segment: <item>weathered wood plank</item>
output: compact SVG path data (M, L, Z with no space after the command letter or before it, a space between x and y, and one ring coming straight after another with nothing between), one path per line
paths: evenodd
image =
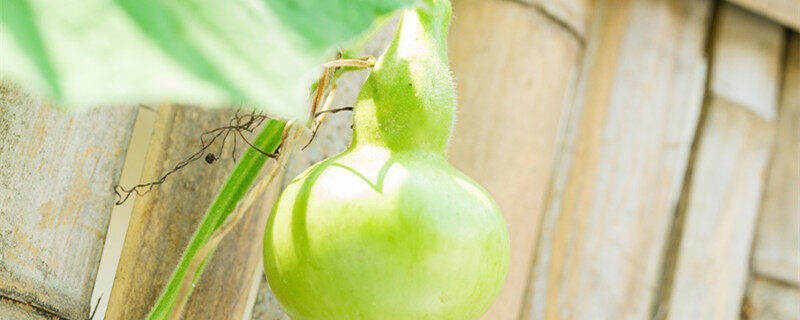
M776 146L773 155L761 212L753 256L753 264L754 272L800 286L800 36L794 33L789 42L788 57L785 59L786 63L778 122Z
M795 30L796 31L800 31L800 0L725 0L736 4L772 19L779 23Z
M733 319L738 315L745 288L748 271L748 261L763 184L763 174L766 167L774 136L774 123L755 116L740 106L715 98L711 103L709 114L703 130L692 179L689 183L690 192L668 311L670 319Z
M141 319L145 317L164 287L205 211L234 165L229 156L208 165L202 160L191 164L169 178L150 193L136 199L106 315L106 319ZM266 221L258 220L258 211L268 210L272 199L268 196L251 208L247 218L219 246L209 262L187 306L185 319L195 319L202 313L202 318L221 319L240 319L244 312L242 301L246 299L260 255L260 238ZM234 114L232 110L205 110L196 108L166 105L161 107L148 153L142 181L154 181L177 163L199 149L201 133L227 124ZM244 143L238 143L238 152L245 151ZM232 140L227 142L227 147L231 147Z
M778 71L783 51L783 29L778 26L733 6L723 4L720 9L713 50L712 72L708 102L708 114L701 132L688 188L683 221L678 227L682 230L673 279L669 293L667 314L671 319L733 319L739 315L749 269L749 259L757 215L760 207L765 173L775 137L775 117L777 105ZM753 99L743 99L736 91L749 89L759 95ZM762 90L752 84L753 79L773 83L766 86L777 90Z
M92 289L114 200L112 188L119 176L135 113L135 107L111 108L76 114L70 114L52 107L42 100L25 94L9 84L1 84L0 89L0 191L0 248L0 319L15 319L18 315L32 310L31 318L45 318L47 314L65 319L82 319L88 318ZM17 309L12 301L25 305L28 311Z
M533 249L543 206L543 201L550 176L558 126L565 109L567 93L573 82L582 48L578 38L535 8L507 1L462 0L454 2L454 18L449 41L452 68L455 76L458 100L456 125L448 156L453 165L478 181L495 198L503 213L510 231L511 255L508 277L498 299L483 319L513 319L518 317L525 293Z
M711 1L653 1L597 1L587 36L587 47L576 102L571 111L570 120L559 144L558 164L548 196L524 315L524 319L649 319L659 277L660 265L672 216L678 201L694 132L700 112L707 65L703 50L709 25Z

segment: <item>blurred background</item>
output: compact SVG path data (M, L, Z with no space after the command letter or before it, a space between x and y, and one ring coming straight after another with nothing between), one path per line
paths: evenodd
M454 17L450 32L449 51L458 94L456 130L447 156L452 164L481 183L497 201L509 226L512 253L508 277L500 296L483 319L800 319L800 35L800 0L454 0ZM235 112L169 104L105 109L70 116L4 83L0 111L0 129L10 134L0 137L0 169L16 176L0 176L0 184L28 175L32 191L39 181L49 181L53 194L25 195L49 201L18 201L3 209L27 212L22 221L0 222L0 319L87 319L96 307L95 319L138 319L147 314L170 275L203 212L234 165L230 158L190 165L150 193L113 208L107 205L114 194L105 188L118 181L124 186L153 180L198 149L201 133L227 124ZM271 295L261 267L261 239L265 222L253 213L218 247L188 304L185 319L288 319ZM351 113L331 114L310 147L291 158L284 183L312 164L343 150L349 144ZM334 106L352 105L367 71L348 73L340 81ZM85 238L55 233L36 247L25 241L25 235L55 225L90 229L93 236ZM364 55L378 56L393 34L391 22L364 48ZM4 290L30 290L29 297L53 312L2 298ZM3 264L16 264L49 276L17 275L4 273ZM252 210L268 210L278 192L278 185ZM16 250L40 254L39 263L14 259ZM73 253L54 250L64 241L80 242ZM27 279L26 288L4 286L10 278ZM75 173L88 165L97 171Z

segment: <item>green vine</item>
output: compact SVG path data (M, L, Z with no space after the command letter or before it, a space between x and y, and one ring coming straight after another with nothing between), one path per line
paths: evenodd
M234 210L237 204L245 195L269 157L252 148L248 148L233 170L206 213L183 255L169 282L150 313L147 319L168 319L173 307L176 302L181 281L192 259L201 248ZM251 144L261 150L275 151L279 145L286 122L275 120L269 120ZM196 283L203 270L202 265L194 275L192 286Z

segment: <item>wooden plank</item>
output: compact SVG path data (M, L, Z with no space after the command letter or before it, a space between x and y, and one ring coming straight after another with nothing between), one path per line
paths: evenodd
M136 199L106 315L106 319L141 319L145 317L168 280L203 214L235 164L228 156L210 165L201 160L191 164L169 178L150 193ZM209 262L187 306L185 319L193 319L202 313L202 318L221 319L240 319L245 312L243 302L247 299L260 256L260 237L266 224L256 213L267 209L272 200L270 195L252 207L246 219L219 246ZM166 105L160 107L143 174L142 181L153 181L175 165L199 149L201 133L227 124L234 114L232 110L204 110L198 108ZM243 144L239 143L238 152L244 151Z
M710 81L710 88L716 95L752 111L765 119L775 119L779 87L780 83L779 79L782 65L781 55L784 37L781 27L772 22L732 5L723 5L718 17L718 31L715 36L715 48L712 59L713 65Z
M743 310L743 319L748 320L752 319L765 320L777 320L800 319L800 288L758 277L757 277L750 290L749 295Z
M454 2L454 18L449 41L452 68L455 76L458 100L456 125L448 156L453 165L478 181L490 193L501 208L510 232L511 252L509 272L503 289L484 319L514 319L519 315L523 300L544 197L551 170L558 125L567 105L566 99L576 73L582 48L579 39L537 9L506 1L463 0Z
M76 114L71 114L52 107L42 100L23 93L9 84L1 84L0 89L0 190L0 254L0 319L16 319L19 312L26 313L33 319L53 317L64 319L83 319L88 318L92 289L114 200L112 188L119 176L135 113L135 107L117 107Z
M709 25L711 1L596 1L587 42L587 47L575 105L559 145L558 163L547 200L523 319L649 319L659 279L660 264L672 216L678 201L694 132L700 112L707 65L703 50Z
M711 103L709 116L705 125L694 168L694 174L689 184L690 192L685 221L669 305L669 317L676 319L731 319L737 317L745 289L748 271L748 261L763 184L763 177L772 144L775 124L755 116L740 106L728 102L722 99L714 99Z
M765 173L775 137L776 92L763 92L757 87L751 87L753 93L759 93L759 100L740 99L735 90L746 90L754 78L772 82L776 89L780 80L776 71L769 66L778 65L783 53L783 30L776 24L769 28L763 24L768 22L730 5L721 5L713 49L714 57L709 96L708 115L700 135L692 175L687 184L687 195L683 223L678 226L682 231L671 288L666 306L669 319L732 319L739 315L749 269L749 259L757 215L760 207ZM747 41L758 42L758 51L742 44ZM728 85L719 85L714 81L725 81ZM751 38L755 34L759 35L759 40ZM719 74L729 75L724 80ZM730 59L737 55L741 60ZM765 42L765 38L775 42Z
M761 14L783 25L793 29L796 31L800 31L800 0L725 0L731 3L734 3L754 12Z
M786 64L778 123L776 147L773 154L759 223L753 256L753 267L755 273L800 286L800 36L792 34Z

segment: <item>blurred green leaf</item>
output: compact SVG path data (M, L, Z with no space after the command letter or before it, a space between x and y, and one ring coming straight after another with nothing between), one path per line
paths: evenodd
M79 1L1 0L0 5L0 78L21 84L33 92L54 98L57 105L71 109L89 108L114 104L176 102L212 107L241 103L251 104L272 115L307 121L308 111L301 107L307 96L309 85L321 70L321 64L333 55L335 47L345 44L369 28L375 19L416 1L412 0L87 0Z

